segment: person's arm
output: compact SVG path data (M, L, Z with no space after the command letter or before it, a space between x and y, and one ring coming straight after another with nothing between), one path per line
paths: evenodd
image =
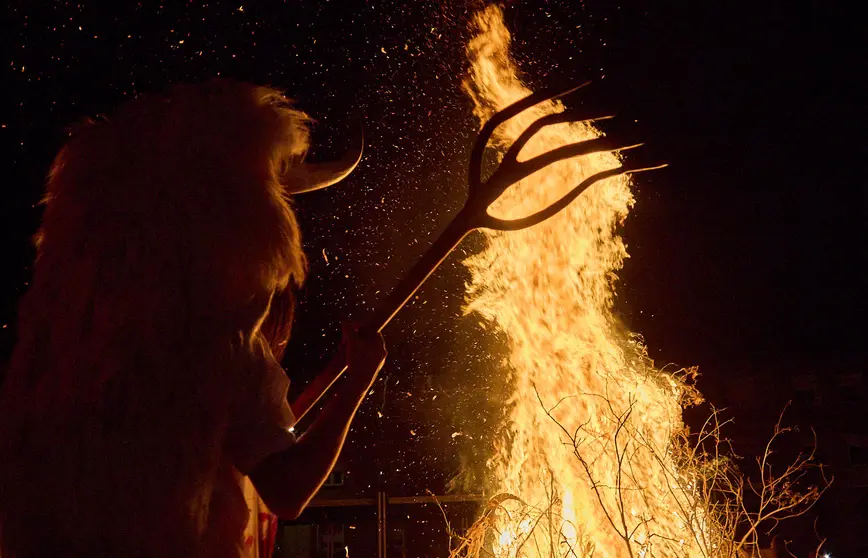
M351 423L359 406L372 385L385 360L386 352L381 334L361 335L352 328L345 328L343 349L329 366L342 366L346 361L348 368L345 377L332 399L309 429L290 447L267 457L250 472L249 476L260 496L272 513L284 519L296 519L323 484L333 468L342 448Z

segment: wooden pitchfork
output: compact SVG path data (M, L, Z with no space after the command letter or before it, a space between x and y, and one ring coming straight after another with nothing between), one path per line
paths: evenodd
M501 124L538 103L564 96L584 87L586 84L555 92L536 92L497 113L482 127L472 149L469 173L469 194L465 205L435 242L397 285L388 297L376 309L374 314L364 327L371 331L381 332L464 237L475 229L484 228L503 231L514 231L530 227L551 217L563 209L593 184L610 177L660 168L664 166L644 167L621 166L597 173L587 178L553 204L529 216L517 219L500 219L489 214L488 210L492 203L500 197L506 189L534 173L556 162L578 156L607 151L615 152L637 147L643 144L618 146L603 137L566 145L521 162L517 160L517 155L530 139L542 128L553 124L569 122L588 122L612 118L601 117L578 120L565 112L546 115L532 123L506 152L500 164L486 181L482 176L483 153L495 129ZM346 363L336 361L341 355L335 357L324 372L313 380L291 406L297 421L301 420L329 389L347 368Z

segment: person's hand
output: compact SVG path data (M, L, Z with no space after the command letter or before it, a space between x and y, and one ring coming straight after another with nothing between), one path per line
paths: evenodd
M342 328L343 334L342 342L345 353L349 376L369 383L373 382L384 363L387 353L384 340L381 334L377 332L368 332L354 324L344 324Z

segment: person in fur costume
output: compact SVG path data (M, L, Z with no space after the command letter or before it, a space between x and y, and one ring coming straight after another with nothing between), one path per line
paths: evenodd
M327 477L339 453L356 410L385 360L383 338L345 326L341 355L349 365L346 379L310 428L297 440L289 430L295 421L286 399L289 381L279 363L292 323L294 292L305 280L306 262L289 196L333 184L348 175L361 158L361 147L336 163L306 163L310 119L275 89L218 79L202 85L176 85L163 95L142 95L122 105L111 117L88 120L74 128L49 171L32 284L19 305L18 339L0 395L0 555L4 558L235 558L246 555L244 530L250 519L243 486L248 481L268 508L282 518L297 518Z

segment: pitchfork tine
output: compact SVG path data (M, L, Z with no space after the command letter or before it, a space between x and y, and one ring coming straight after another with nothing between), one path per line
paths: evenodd
M642 146L642 143L621 146L614 145L612 141L606 138L601 137L562 146L523 162L514 162L504 167L505 179L511 184L519 181L556 162L583 155L601 152L619 152Z
M482 163L484 151L495 129L501 124L527 109L544 101L559 98L574 92L590 84L589 81L582 84L563 90L553 92L549 91L542 91L534 93L496 113L488 120L480 131L477 139L473 146L471 154L469 184L471 191L476 190L481 184Z
M585 119L579 119L567 112L561 112L543 116L531 124L516 140L504 155L503 161L516 161L517 157L521 150L526 144L538 131L544 127L560 123L575 122L595 122L614 118L614 115L610 115L598 117L593 117Z
M597 173L587 178L557 201L539 212L523 218L507 220L498 218L486 213L481 226L499 231L513 231L523 229L537 224L553 216L566 207L593 184L604 179L624 174L631 174L664 168L668 164L663 164L651 167L631 168L618 167Z

